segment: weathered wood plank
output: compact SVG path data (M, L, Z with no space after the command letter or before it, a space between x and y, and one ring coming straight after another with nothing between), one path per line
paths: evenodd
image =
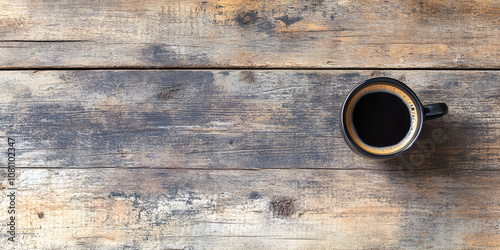
M266 71L160 71L18 71L0 72L0 85L4 92L0 97L0 130L3 137L11 136L18 141L19 167L78 168L126 167L239 169L286 168L392 169L396 168L419 169L499 169L500 155L500 83L500 72L496 71L285 71L270 70ZM451 112L445 117L427 122L418 145L401 158L388 163L375 162L361 158L350 151L343 141L338 126L339 115L341 104L349 90L362 80L381 75L397 78L406 82L420 97L423 103L447 102Z
M500 1L469 0L459 1L425 0L399 1L367 0L339 1L335 0L284 0L276 1L254 0L160 0L92 1L84 0L42 1L10 0L0 2L0 56L0 68L77 67L245 67L323 67L327 68L362 67L405 68L409 67L478 68L500 68Z
M18 169L17 184L17 225L18 241L14 244L7 242L6 237L0 237L1 246L19 249L31 249L35 246L41 249L125 249L240 249L244 248L275 249L291 248L295 249L414 248L458 249L485 247L500 248L500 171L479 171L439 170L419 171L407 176L397 171L339 170L268 170L252 171L230 170L104 169ZM6 219L6 197L3 196L0 213ZM3 222L0 226L2 234L7 231Z

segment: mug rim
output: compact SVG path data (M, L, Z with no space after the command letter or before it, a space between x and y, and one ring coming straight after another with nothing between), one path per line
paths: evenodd
M340 123L341 127L341 131L344 139L350 148L359 155L377 159L387 159L394 158L401 155L410 149L415 143L420 135L423 127L424 121L424 109L422 104L415 93L410 89L407 85L400 81L392 78L386 77L377 77L368 79L360 83L349 92L342 105L341 112L341 118ZM347 128L345 116L347 105L350 101L354 95L356 93L367 85L372 84L378 82L388 82L394 84L401 89L411 96L415 101L415 105L418 105L419 109L418 115L420 115L421 120L420 124L417 124L417 129L414 138L401 150L393 154L386 155L382 155L370 153L363 149L355 143L354 144L353 140L346 131Z

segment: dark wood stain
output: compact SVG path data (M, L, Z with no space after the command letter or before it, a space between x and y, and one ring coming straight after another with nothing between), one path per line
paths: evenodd
M256 23L258 19L258 12L254 10L251 10L251 11L239 13L235 18L236 22L241 26L245 26Z
M297 210L297 200L293 198L289 197L278 197L273 199L270 203L269 207L272 212L274 216L287 217L289 217L293 215Z
M260 199L262 197L261 194L255 191L253 191L249 194L249 198L254 200L256 199Z
M249 84L256 84L257 82L257 78L254 72L252 71L241 71L240 74L240 79L245 82Z
M275 19L281 21L287 26L289 26L293 24L302 20L304 18L302 17L291 17L290 19L288 15L284 15L286 16L279 17Z
M163 88L157 95L157 99L164 101L166 101L177 96L179 91L182 90L181 86L179 85L177 86L171 86Z

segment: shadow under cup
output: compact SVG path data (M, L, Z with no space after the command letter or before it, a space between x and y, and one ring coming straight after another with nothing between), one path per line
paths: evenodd
M341 118L341 125L343 137L352 150L361 155L373 158L384 159L396 157L407 151L415 142L418 138L423 126L423 122L425 118L430 119L441 116L447 113L447 106L443 103L423 106L413 91L400 81L390 78L373 78L362 83L351 91L343 104Z

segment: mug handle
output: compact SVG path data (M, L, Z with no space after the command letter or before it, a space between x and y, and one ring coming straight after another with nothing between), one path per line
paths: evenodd
M438 118L443 116L447 114L448 112L448 106L444 103L434 103L436 104L432 104L426 105L424 107L424 116L426 120L428 120Z

